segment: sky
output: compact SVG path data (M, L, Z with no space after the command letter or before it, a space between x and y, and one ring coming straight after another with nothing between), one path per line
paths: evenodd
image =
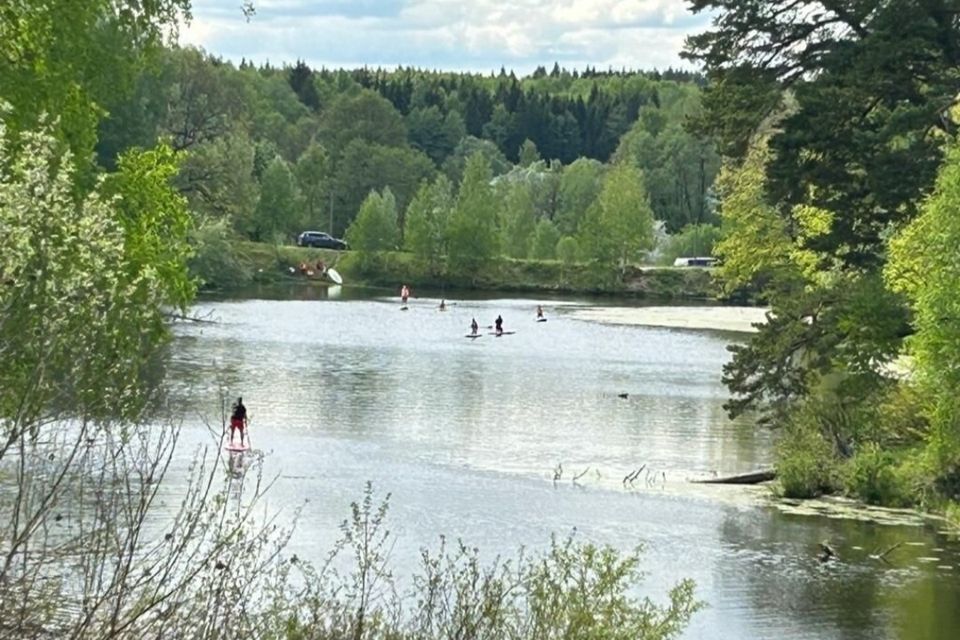
M395 67L400 65L443 70L490 72L504 67L525 75L541 64L548 69L556 62L569 69L588 66L636 69L694 68L679 57L685 36L706 29L710 18L688 13L685 0L253 0L257 12L248 22L240 8L242 0L193 0L193 21L181 29L180 43L200 46L208 52L239 63L242 58L259 63L292 64L301 59L313 68Z

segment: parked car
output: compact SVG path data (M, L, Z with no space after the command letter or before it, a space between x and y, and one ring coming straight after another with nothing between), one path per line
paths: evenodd
M306 231L299 234L297 241L298 246L303 246L319 248L326 248L340 250L344 250L348 248L347 243L343 240L335 238L324 232L316 231Z
M675 267L685 266L692 267L712 267L718 265L718 260L713 257L677 257L674 262Z

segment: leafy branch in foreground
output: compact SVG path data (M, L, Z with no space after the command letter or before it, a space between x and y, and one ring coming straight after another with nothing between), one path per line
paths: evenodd
M277 598L275 612L286 620L286 636L289 640L347 638L428 640L452 638L543 639L551 640L593 638L657 640L676 637L703 604L694 598L694 582L684 579L670 591L668 604L661 606L632 595L641 577L639 548L625 555L610 547L580 542L572 536L562 539L552 538L549 547L539 555L522 549L514 559L483 561L478 550L459 541L451 547L442 536L439 549L422 551L420 565L406 590L399 590L389 566L392 536L385 526L389 496L378 503L368 483L362 502L351 505L351 518L342 525L343 536L326 566L334 565L343 551L350 553L352 570L348 573L305 568L301 588Z

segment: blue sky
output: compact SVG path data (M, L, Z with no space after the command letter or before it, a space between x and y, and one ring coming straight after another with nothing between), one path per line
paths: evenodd
M238 62L242 57L256 62L291 63L301 58L313 67L404 66L486 72L504 67L526 74L541 64L549 68L555 60L568 67L623 67L645 69L690 66L678 57L685 36L708 27L708 17L688 13L685 0L254 0L256 15L247 23L240 9L241 0L193 0L193 22L181 30L181 41Z

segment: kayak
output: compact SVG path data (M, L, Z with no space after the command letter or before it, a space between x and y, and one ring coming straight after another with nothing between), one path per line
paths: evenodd
M336 270L332 268L328 268L326 272L327 277L334 283L339 285L343 283L343 280L341 276Z

